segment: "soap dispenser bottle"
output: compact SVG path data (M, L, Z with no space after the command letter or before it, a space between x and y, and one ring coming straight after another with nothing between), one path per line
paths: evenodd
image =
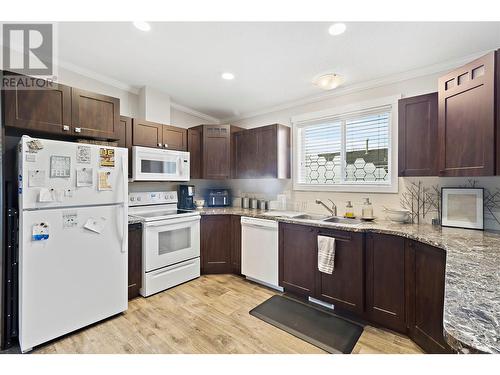
M371 203L369 200L369 198L365 198L365 201L362 208L362 218L369 219L373 218L373 208Z
M355 217L354 212L353 205L352 207L351 201L347 201L346 209L344 217L345 216L347 218L353 218Z

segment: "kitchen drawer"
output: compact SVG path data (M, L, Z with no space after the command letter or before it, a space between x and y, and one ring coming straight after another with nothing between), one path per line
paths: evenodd
M190 280L200 276L200 258L195 258L190 260L172 265L158 270L149 272L144 275L141 291L141 295L146 297Z

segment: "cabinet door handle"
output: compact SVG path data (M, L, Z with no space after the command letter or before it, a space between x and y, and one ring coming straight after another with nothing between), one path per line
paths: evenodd
M159 146L157 147L162 147L162 144L160 143L156 144Z
M164 144L164 148L168 148L168 144Z
M76 133L81 133L81 128L79 127L75 127L74 129Z
M63 125L63 131L69 131L70 129L71 128L67 125Z

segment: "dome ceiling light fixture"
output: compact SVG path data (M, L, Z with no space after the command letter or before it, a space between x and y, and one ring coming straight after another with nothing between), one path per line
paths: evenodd
M232 73L228 72L225 72L221 74L221 78L225 80L233 80L235 77L236 76Z
M335 23L331 25L328 30L329 34L333 36L337 36L343 34L346 30L346 24L342 23Z
M146 32L151 30L151 27L149 23L144 21L134 21L133 24L136 28L142 31Z
M343 78L339 75L334 73L328 73L330 74L325 74L318 77L313 80L313 83L320 88L324 90L331 90L336 88L344 82Z

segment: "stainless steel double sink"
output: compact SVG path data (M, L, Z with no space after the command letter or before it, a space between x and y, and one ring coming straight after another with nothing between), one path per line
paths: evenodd
M336 216L317 215L311 214L300 214L302 215L295 216L292 218L297 219L312 220L328 222L344 224L359 224L363 222L359 219L351 218L347 218Z

